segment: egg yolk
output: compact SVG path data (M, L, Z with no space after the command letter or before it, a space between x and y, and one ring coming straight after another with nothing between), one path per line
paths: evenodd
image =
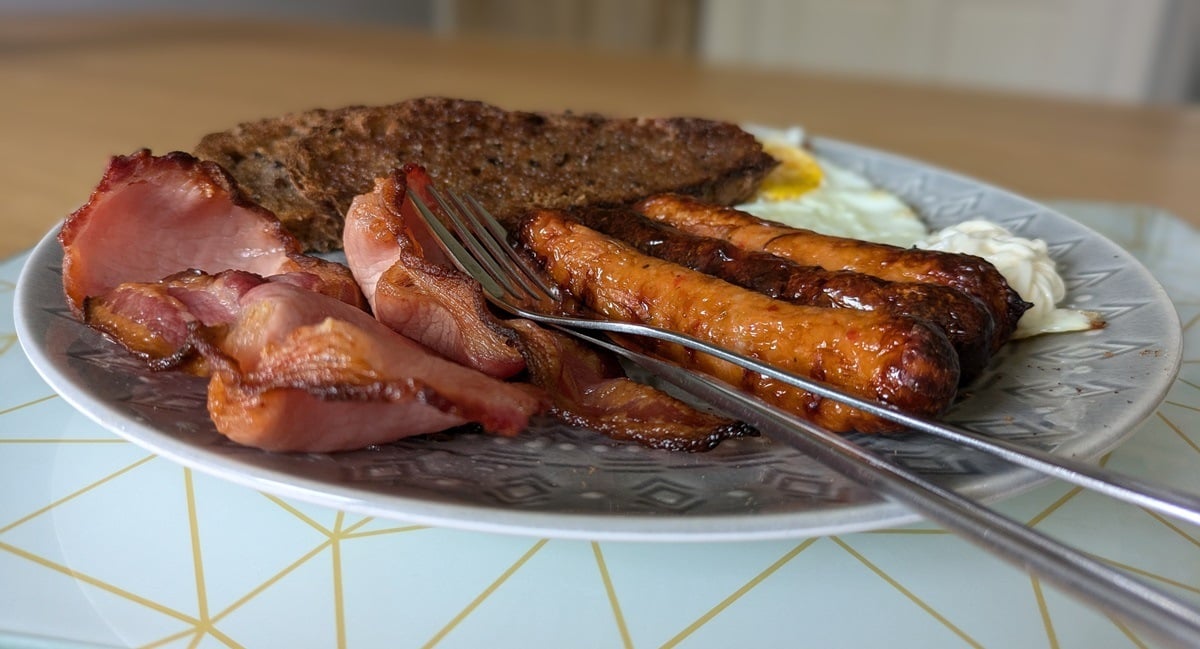
M763 143L764 150L781 163L764 179L759 189L758 198L763 200L776 201L794 199L820 186L823 176L820 166L814 158L800 148L786 144L767 141Z

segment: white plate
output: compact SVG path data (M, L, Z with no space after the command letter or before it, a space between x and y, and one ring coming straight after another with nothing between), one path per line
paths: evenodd
M460 432L407 440L381 448L341 454L273 454L237 446L216 433L204 410L204 380L173 373L154 373L72 317L64 301L61 282L61 250L52 231L33 251L18 282L15 313L18 336L34 367L65 400L106 428L171 460L266 492L366 514L425 524L495 532L597 540L692 541L741 540L823 535L890 526L918 519L901 506L882 501L785 446L763 438L731 440L704 454L669 453L614 442L592 432L546 423L512 439ZM1041 205L999 189L907 159L832 140L812 138L816 153L861 173L909 202L934 228L977 217L988 218L1023 236L1046 239L1068 286L1067 304L1100 312L1110 323L1101 331L1046 336L1010 343L945 418L980 432L1075 458L1094 458L1120 444L1161 401L1179 369L1181 350L1180 322L1164 290L1133 257L1095 232ZM933 438L906 435L855 438L927 478L974 498L989 500L1012 495L1041 481L1031 473Z

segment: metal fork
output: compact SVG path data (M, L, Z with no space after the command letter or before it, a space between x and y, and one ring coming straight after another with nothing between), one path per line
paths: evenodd
M609 320L586 311L573 311L568 316L562 308L563 298L557 286L546 280L541 271L509 244L507 231L472 197L461 197L451 192L444 196L431 187L431 193L446 217L451 230L415 195L414 202L441 243L461 270L479 281L491 302L515 315L546 324L645 336L676 343L720 358L826 398L830 398L910 428L999 457L1003 460L1121 500L1200 525L1200 496L1160 486L1090 464L992 438L962 428L905 413L891 407L852 395L833 387L684 334L647 325Z
M540 271L509 245L507 231L472 198L429 190L446 218L446 224L415 194L411 198L439 242L461 270L480 282L489 301L510 313L554 327L616 353L703 400L753 424L764 434L794 446L842 475L904 505L1029 572L1035 573L1103 610L1125 618L1172 644L1191 647L1200 636L1200 611L1162 591L1130 577L1025 526L885 460L842 437L714 379L618 345L586 329L648 336L685 345L807 390L919 430L968 445L1010 461L1124 500L1200 523L1200 498L1072 461L896 411L736 353L681 334L642 325L562 314L560 292Z

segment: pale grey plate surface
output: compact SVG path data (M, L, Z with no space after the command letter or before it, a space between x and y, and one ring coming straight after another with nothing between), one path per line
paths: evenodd
M819 535L890 526L917 519L901 506L881 501L782 445L763 439L730 440L706 454L676 454L613 442L594 433L545 423L512 440L462 432L403 441L383 448L333 455L279 455L238 447L216 433L204 410L204 381L172 373L153 373L70 316L62 295L59 247L52 232L33 251L18 283L15 318L22 347L43 378L72 405L112 431L174 461L267 492L352 511L418 523L515 534L614 540L742 540ZM1068 286L1067 304L1100 312L1110 323L1103 331L1038 337L1009 344L946 417L981 432L1074 457L1094 458L1115 447L1155 408L1173 381L1180 363L1181 335L1178 318L1164 290L1132 256L1096 233L1050 209L1007 192L903 158L831 140L814 138L814 148L823 156L863 174L907 200L934 228L979 216L1000 223L1021 236L1045 238ZM997 499L1030 487L1037 478L977 453L921 436L859 438L865 444L933 480L975 498Z

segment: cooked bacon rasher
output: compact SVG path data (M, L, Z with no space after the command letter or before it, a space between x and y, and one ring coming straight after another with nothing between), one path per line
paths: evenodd
M584 344L563 334L545 329L528 320L512 320L507 323L519 334L527 358L530 381L546 390L552 400L552 414L569 425L588 428L616 439L635 441L645 446L670 450L701 451L713 448L724 439L758 434L746 424L699 410L656 389L628 378L616 358L604 351Z
M264 276L301 272L312 275L311 288L359 307L366 304L350 272L342 265L303 255L298 241L282 227L273 214L246 198L229 175L215 163L201 161L186 153L174 152L158 157L143 149L128 156L113 156L100 182L84 205L67 217L58 237L64 249L63 272L64 288L70 308L78 315L82 313L84 298L101 295L125 282L155 282L179 272L194 269L213 274L232 268Z
M239 299L250 289L266 281L261 276L243 271L226 270L214 275L192 270L172 275L158 282L128 282L120 284L102 295L85 298L83 304L83 321L116 341L143 360L154 370L164 370L183 366L194 374L207 375L206 367L195 351L193 333L195 326L217 327L234 323L240 311Z
M525 362L517 346L514 332L499 322L490 312L477 282L458 271L437 244L406 195L410 191L424 191L431 181L421 168L409 165L377 180L373 191L354 198L346 217L343 244L348 264L378 319L391 328L458 362L499 378L509 378L525 369ZM435 204L426 193L425 203Z
M238 320L229 328L210 332L200 346L213 372L208 394L208 411L219 431L239 443L274 451L326 452L355 449L474 422L493 434L514 435L525 429L531 416L544 409L542 394L526 385L507 383L441 357L384 326L368 314L329 297L278 281L258 285L243 296Z
M68 218L59 237L64 247L64 285L69 301L91 323L158 368L177 365L199 350L204 363L189 365L194 371L211 371L209 411L220 432L239 442L271 450L325 451L356 448L473 422L492 432L511 435L525 428L531 415L544 409L544 397L530 387L505 383L447 360L383 326L361 308L367 305L350 272L342 265L302 255L295 241L269 212L244 199L232 181L215 165L178 153L157 157L141 150L132 156L116 156L87 204Z
M471 423L497 434L514 435L526 427L531 416L545 409L545 395L529 386L503 382L443 358L385 327L362 310L279 277L272 281L241 271L226 271L214 276L192 271L157 283L123 283L101 298L87 299L88 323L122 343L160 370L188 361L188 369L211 376L207 409L219 432L240 443L269 450L319 452L354 449Z

